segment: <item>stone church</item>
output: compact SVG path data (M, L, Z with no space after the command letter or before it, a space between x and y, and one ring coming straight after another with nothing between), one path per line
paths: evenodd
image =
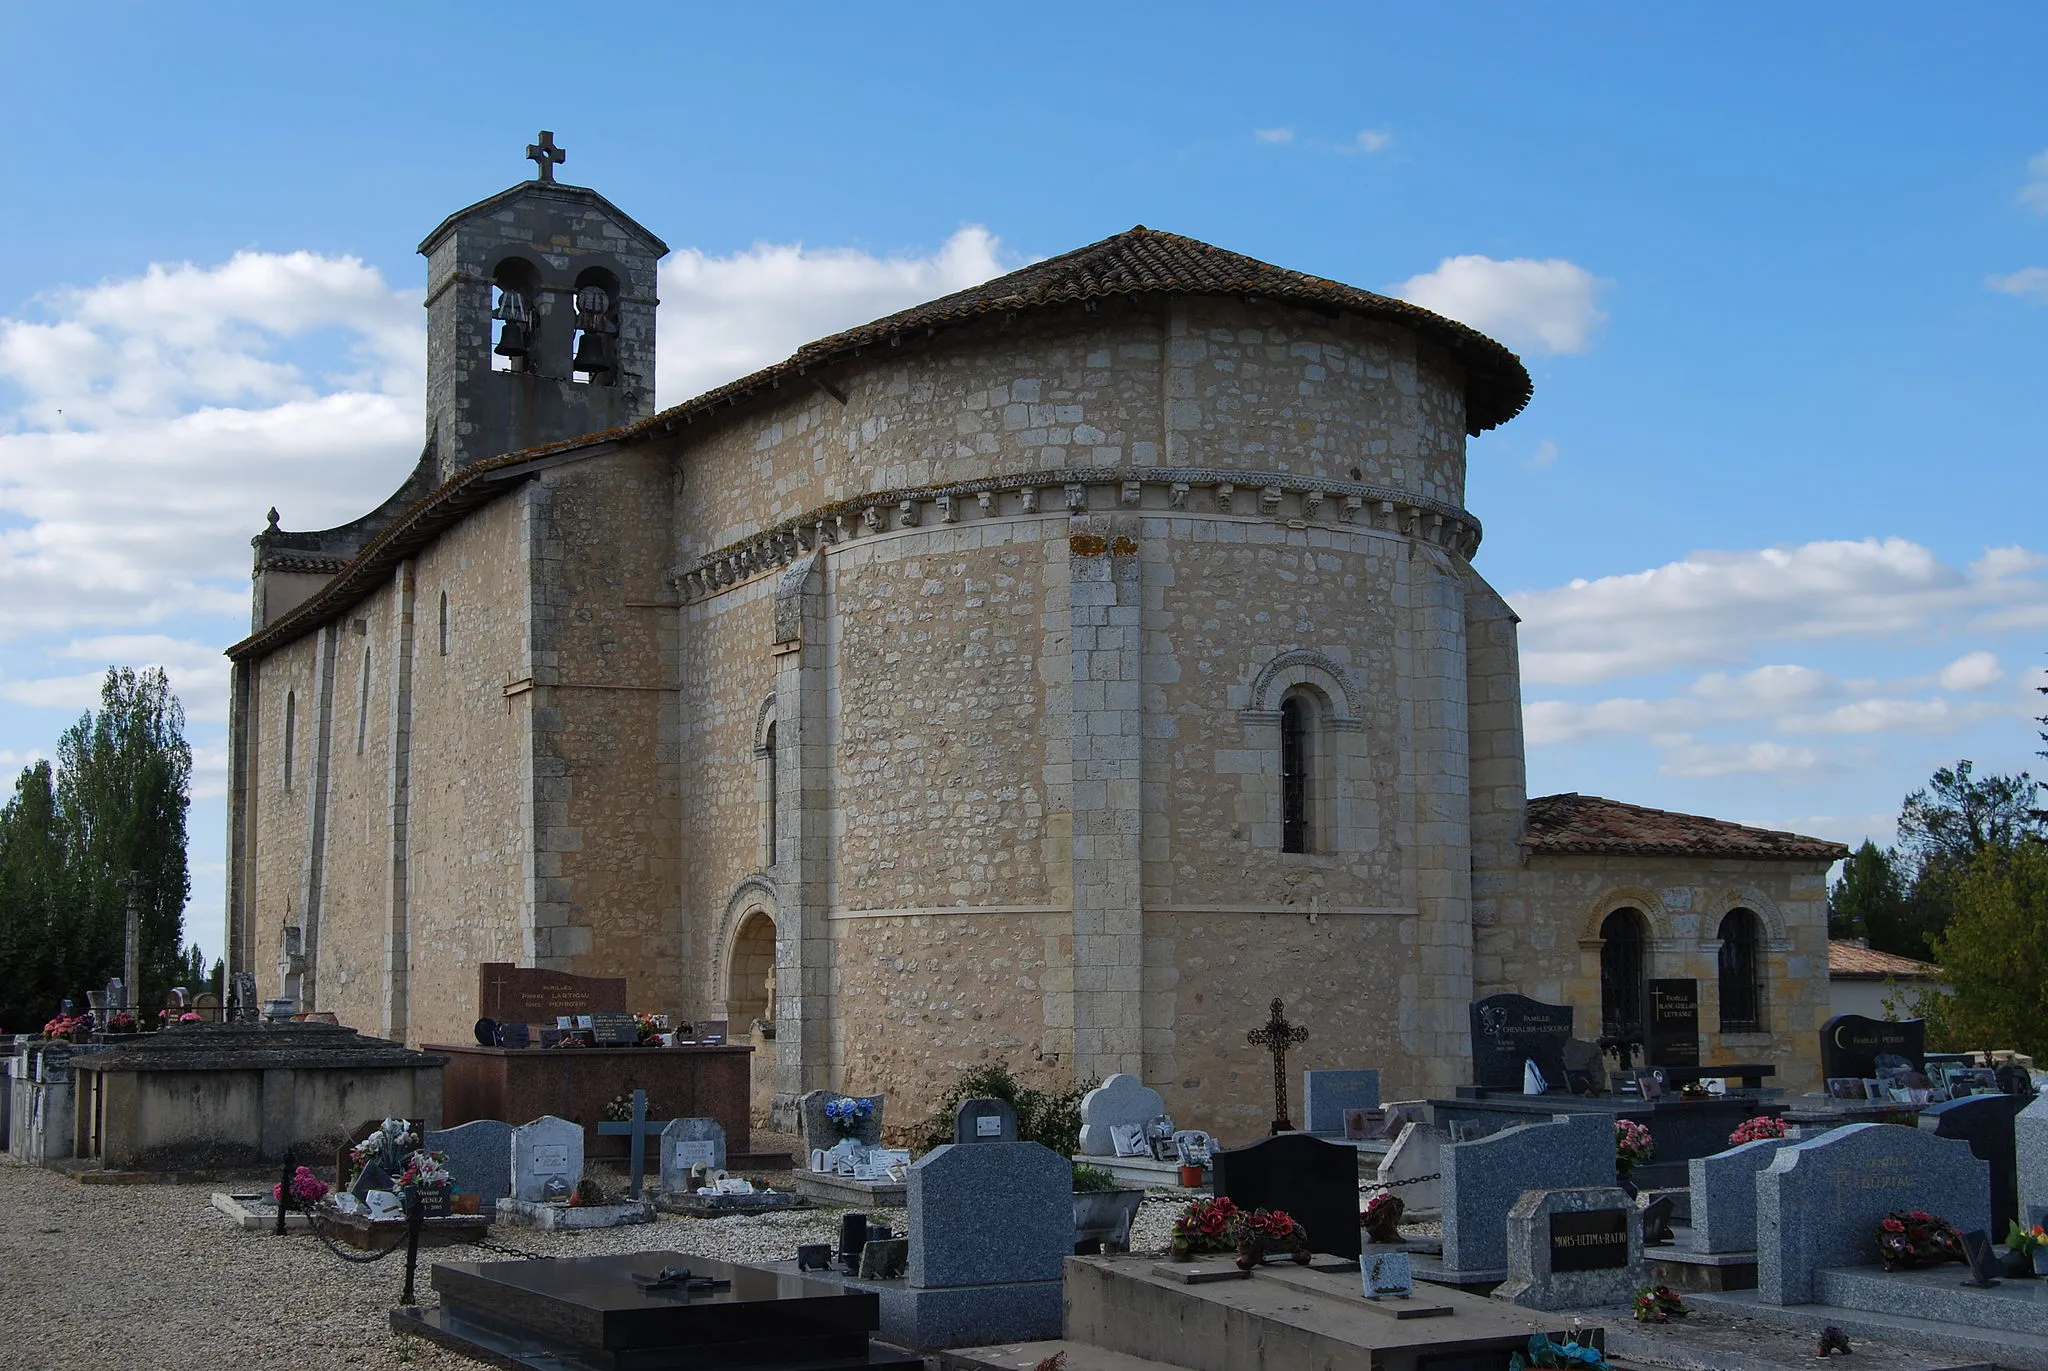
M1828 1011L1824 879L1838 844L1574 794L1526 796L1515 614L1475 568L1482 524L1465 506L1465 439L1511 420L1531 398L1528 372L1504 346L1420 307L1142 226L804 347L783 362L661 411L653 408L657 266L666 245L598 192L557 182L553 139L542 138L538 176L448 217L428 238L426 446L412 476L381 506L341 528L256 536L252 634L231 649L230 967L357 1028L410 1042L468 1041L485 961L628 978L631 1004L755 1031L758 1079L781 1113L807 1088L890 1091L904 1120L963 1069L998 1060L1046 1083L1131 1071L1159 1089L1182 1124L1249 1137L1270 1119L1270 1059L1245 1041L1275 995L1311 1034L1296 1065L1382 1067L1392 1097L1444 1093L1470 1078L1469 1002L1502 989L1576 1006L1580 1037L1639 1034L1650 979L1697 980L1703 1062L1770 1061L1794 1090L1816 1085L1815 1030Z

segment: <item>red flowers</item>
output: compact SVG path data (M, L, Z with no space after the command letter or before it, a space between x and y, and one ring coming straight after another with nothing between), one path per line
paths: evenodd
M1877 1240L1880 1258L1886 1270L1931 1266L1964 1259L1960 1236L1951 1224L1924 1211L1894 1211L1879 1222Z

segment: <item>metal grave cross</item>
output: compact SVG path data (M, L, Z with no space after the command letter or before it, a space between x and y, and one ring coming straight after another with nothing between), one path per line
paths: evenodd
M646 1117L647 1097L645 1090L637 1089L632 1094L633 1115L630 1121L601 1121L598 1126L599 1135L628 1136L630 1141L631 1198L637 1201L641 1196L645 1168L645 1143L649 1135L658 1138L667 1125L668 1120L650 1120Z
M1271 1016L1267 1024L1248 1033L1247 1040L1251 1045L1265 1047L1272 1053L1274 1065L1275 1115L1270 1129L1273 1135L1294 1130L1289 1116L1285 1059L1289 1047L1307 1041L1307 1029L1289 1023L1285 1018L1283 1000L1276 997L1270 1003Z
M536 162L539 169L537 179L542 182L553 183L555 166L566 161L566 151L555 147L553 131L542 130L539 135L539 143L527 145L525 157Z

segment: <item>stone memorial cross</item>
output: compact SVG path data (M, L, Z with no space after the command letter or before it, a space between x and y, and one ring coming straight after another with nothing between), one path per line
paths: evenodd
M648 1137L660 1138L669 1124L667 1120L656 1121L647 1119L647 1095L645 1089L635 1089L632 1096L632 1118L628 1121L601 1121L598 1126L599 1134L605 1136L627 1136L630 1140L630 1196L636 1201L640 1199L645 1171L645 1146Z
M1294 1131L1289 1116L1287 1079L1285 1061L1288 1048L1306 1041L1309 1035L1306 1028L1291 1024L1285 1019L1283 999L1276 997L1270 1003L1271 1016L1265 1026L1248 1032L1247 1043L1267 1048L1273 1057L1275 1112L1271 1128L1272 1135Z

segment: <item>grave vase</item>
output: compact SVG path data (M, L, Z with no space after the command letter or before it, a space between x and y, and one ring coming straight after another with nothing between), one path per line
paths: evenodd
M2037 1277L2048 1278L2048 1247L2037 1247L2032 1250L2031 1257L2033 1274Z
M1179 1166L1179 1184L1185 1188L1195 1188L1204 1184L1205 1168L1199 1165L1188 1164Z

